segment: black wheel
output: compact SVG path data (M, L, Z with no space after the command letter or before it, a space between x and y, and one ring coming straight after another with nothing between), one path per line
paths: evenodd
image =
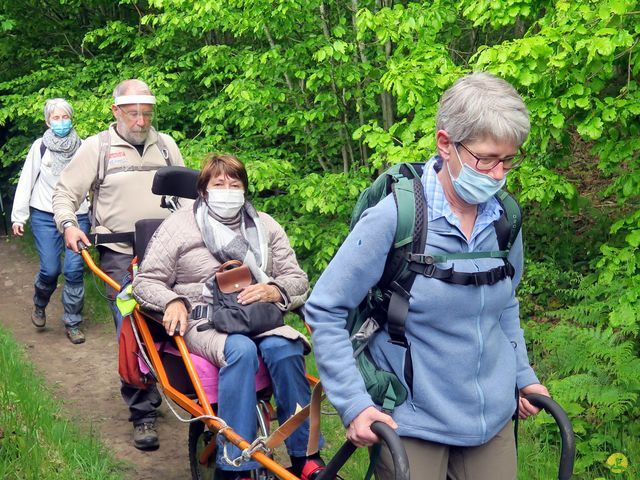
M202 421L190 423L188 440L189 458L192 480L214 480L216 468L215 455L212 455L209 460L205 465L200 464L199 457L203 450L210 444L216 441L216 435L207 429Z
M213 442L216 442L216 435L207 428L203 422L199 421L190 423L188 443L190 468L192 476L192 480L216 480L216 471L215 454L210 457L208 462L204 465L200 463L199 458L204 449ZM260 401L256 404L258 423L257 430L261 436L268 436L270 427L270 420L269 409L266 402ZM256 480L276 480L275 476L264 468L260 468L252 471L252 478Z

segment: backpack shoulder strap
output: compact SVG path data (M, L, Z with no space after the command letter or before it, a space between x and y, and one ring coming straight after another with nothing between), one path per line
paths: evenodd
M351 311L347 320L347 329L358 346L354 346L354 354L368 390L375 402L386 411L390 412L398 405L405 401L407 394L406 390L396 375L378 369L368 352L367 345L368 340L379 327L386 326L392 343L405 347L405 368L403 375L410 390L413 384L413 371L410 346L405 334L405 324L409 308L410 293L416 274L408 269L408 255L412 252L424 252L427 230L427 210L421 178L422 164L401 163L391 167L360 195L352 216L352 228L362 212L376 203L388 193L393 195L397 213L397 223L393 242L388 253L382 277L356 309Z
M399 280L405 270L405 265L408 253L423 253L426 240L426 202L420 176L414 164L403 163L395 166L387 174L390 184L388 188L393 195L397 213L397 221L394 242L388 254L383 274L378 284L384 289L388 288L395 281Z
M171 157L170 150L167 148L166 143L159 132L157 134L157 139L156 144L158 147L167 165L168 166L174 165Z
M40 154L39 158L33 158L32 173L35 172L35 176L31 183L31 193L32 195L36 184L41 174L42 158L47 149L44 143L43 138L40 138L39 152Z
M95 213L101 185L104 181L108 167L110 148L110 131L106 130L98 133L99 146L97 174L96 178L92 186L91 193L91 205L90 214L92 231L95 231L96 223L97 223Z
M108 168L110 148L110 133L108 129L99 133L98 137L99 141L99 149L98 172L96 179L96 187L98 188L103 182Z
M411 357L411 348L405 334L405 325L408 314L412 287L417 274L409 269L409 259L411 254L424 253L426 242L428 225L427 204L420 175L411 164L404 164L401 169L406 168L410 170L405 172L405 177L394 186L393 192L397 210L397 222L395 242L387 259L383 279L391 278L391 283L387 285L385 296L388 300L386 311L386 323L391 343L405 347L405 366L403 374L406 383L412 390L413 380L413 363Z
M410 254L424 253L427 234L427 205L420 176L412 164L402 164L400 172L403 176L392 186L392 190L397 210L397 219L396 236L391 250L388 256L383 275L380 282L382 290L388 291L388 304L386 310L386 319L387 327L392 343L408 346L405 334L405 323L409 307L410 292L417 273L408 269L408 259Z
M522 221L522 213L520 207L514 197L502 190L496 194L496 198L502 207L504 212L502 216L494 223L498 240L499 248L502 252L510 250L521 229Z

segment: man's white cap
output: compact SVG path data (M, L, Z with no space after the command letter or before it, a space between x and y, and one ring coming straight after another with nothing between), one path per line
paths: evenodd
M122 96L115 97L114 104L118 106L120 105L135 104L156 104L156 97L152 95L124 95Z

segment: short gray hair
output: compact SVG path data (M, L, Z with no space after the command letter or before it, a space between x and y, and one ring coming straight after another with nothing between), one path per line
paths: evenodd
M518 146L522 145L527 138L530 128L529 116L527 108L519 94L511 84L504 80L486 72L477 72L458 79L441 97L436 118L436 124L437 130L445 130L454 142L468 142L490 137L497 141L507 141L512 142Z
M129 79L121 82L116 86L113 92L113 98L115 98L129 94L147 95L151 95L152 93L148 85L144 82L140 80L136 79Z
M56 109L60 109L64 111L71 119L73 116L73 108L65 99L61 98L53 98L46 101L44 108L44 117L46 122L49 122L49 118L53 113Z

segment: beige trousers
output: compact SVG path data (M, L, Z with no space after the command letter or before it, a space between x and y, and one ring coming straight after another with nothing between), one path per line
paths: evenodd
M457 447L406 437L402 438L409 460L411 480L515 480L517 475L517 462L514 436L512 423L510 420L501 431L487 443L476 447ZM383 445L375 470L375 479L380 480L394 480L393 462L389 450Z

